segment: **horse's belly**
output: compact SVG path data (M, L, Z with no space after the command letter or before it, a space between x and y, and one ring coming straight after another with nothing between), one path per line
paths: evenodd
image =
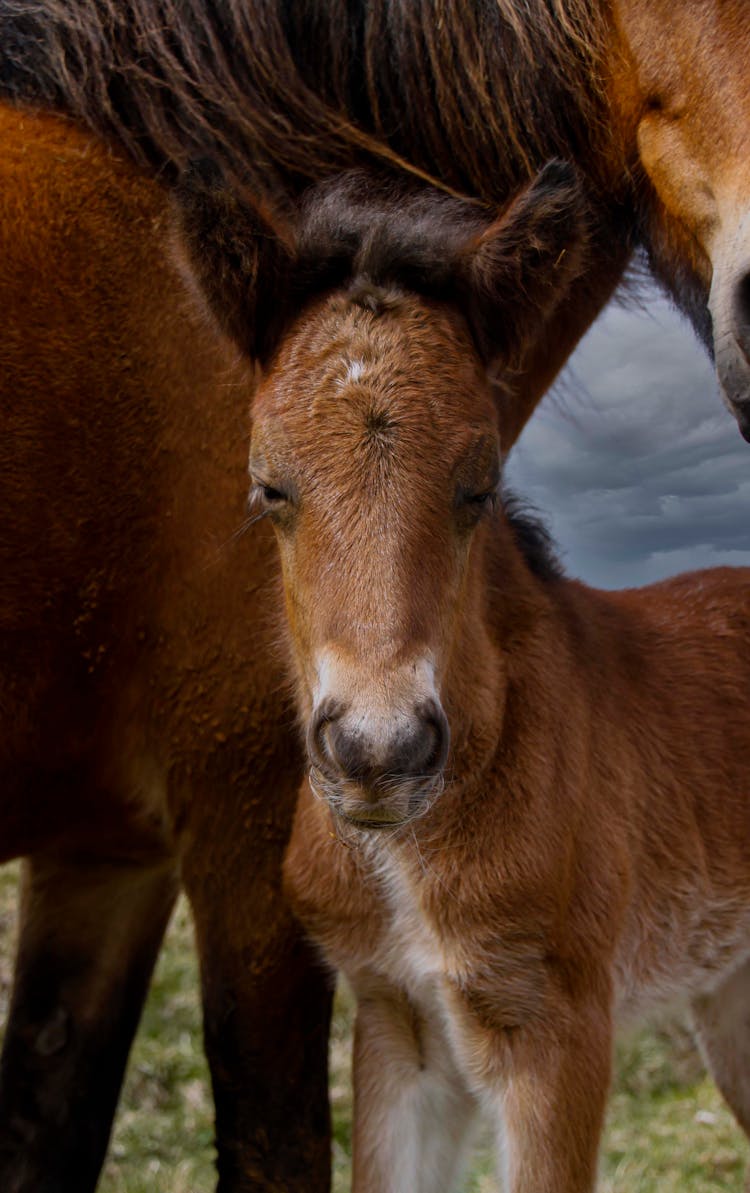
M617 957L615 986L618 1010L623 1017L641 1015L657 1005L684 1001L710 993L721 985L728 975L750 958L750 898L741 895L716 901L696 915L683 920L666 916L658 931L645 933Z

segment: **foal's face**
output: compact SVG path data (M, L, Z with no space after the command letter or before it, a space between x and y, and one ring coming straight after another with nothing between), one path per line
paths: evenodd
M457 629L471 545L479 524L490 513L499 479L499 448L494 398L462 318L445 306L411 296L387 297L375 312L339 293L322 301L293 328L256 397L250 467L254 502L272 518L281 552L287 607L313 779L343 817L365 826L396 824L423 810L440 785L450 733L441 702L441 687Z
M450 737L441 695L456 638L482 619L461 614L482 601L483 585L469 570L480 522L491 510L500 472L496 392L487 375L520 367L546 335L549 321L583 267L586 240L583 197L571 166L553 160L494 218L473 203L356 172L313 187L294 215L290 244L275 237L250 206L201 168L188 176L180 193L180 231L199 287L221 327L266 370L255 399L250 469L256 506L273 520L280 547L291 641L314 781L339 813L360 825L400 824L424 809L440 784Z

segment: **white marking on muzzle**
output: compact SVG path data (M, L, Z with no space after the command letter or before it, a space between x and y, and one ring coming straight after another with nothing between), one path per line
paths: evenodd
M367 742L373 765L383 765L400 736L409 736L419 705L432 702L440 708L441 702L437 688L434 662L427 656L421 656L390 671L377 673L366 667L366 663L353 663L332 648L325 648L316 659L317 682L313 694L316 709L324 700L342 709L342 726L346 732Z

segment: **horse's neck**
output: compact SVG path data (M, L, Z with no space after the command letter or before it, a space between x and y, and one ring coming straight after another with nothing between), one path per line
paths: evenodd
M449 666L442 682L442 693L451 729L451 756L449 764L452 784L481 786L502 745L509 685L527 687L543 699L545 676L543 661L557 647L567 657L565 642L569 632L565 611L557 605L556 591L565 589L566 581L547 582L532 574L506 527L497 536L492 525L486 550L471 571L459 622L455 631Z

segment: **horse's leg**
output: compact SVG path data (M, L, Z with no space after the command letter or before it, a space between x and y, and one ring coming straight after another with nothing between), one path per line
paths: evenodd
M696 1036L709 1069L718 1087L745 1134L750 1138L750 961L738 969L712 994L695 1001L691 1007ZM747 1184L750 1190L750 1173Z
M592 999L589 1005L573 1005L566 999L549 1006L547 1021L503 1028L489 1046L500 1060L498 1090L501 1164L508 1193L592 1193L595 1187L600 1143L611 1073L612 1031L609 1010ZM488 1074L494 1066L489 1054Z
M126 1061L156 957L177 893L175 870L171 861L107 861L78 856L36 856L26 860L22 884L19 946L11 1006L0 1066L0 1188L5 1193L88 1193L95 1188L106 1149Z
M353 1193L447 1193L457 1187L477 1116L477 1103L459 1073L437 1009L417 1010L400 990L387 989L380 983L366 991L360 986L354 1040L354 1120Z
M599 1147L610 1081L613 1033L608 979L604 973L594 985L595 972L590 966L586 986L569 970L561 982L556 974L548 977L548 992L543 994L544 974L522 966L519 984L507 979L496 988L491 982L466 990L454 988L448 1000L461 1060L483 1091L482 1105L496 1105L500 1165L507 1193L594 1193ZM564 984L574 990L560 989Z
M205 1048L211 1072L216 1112L218 1192L326 1193L330 1185L330 1127L327 1082L327 1049L333 982L291 914L281 889L281 867L296 797L298 774L292 762L288 790L264 788L255 806L237 798L217 799L218 785L193 798L193 808L201 809L187 833L182 865L183 881L192 905L201 965Z

